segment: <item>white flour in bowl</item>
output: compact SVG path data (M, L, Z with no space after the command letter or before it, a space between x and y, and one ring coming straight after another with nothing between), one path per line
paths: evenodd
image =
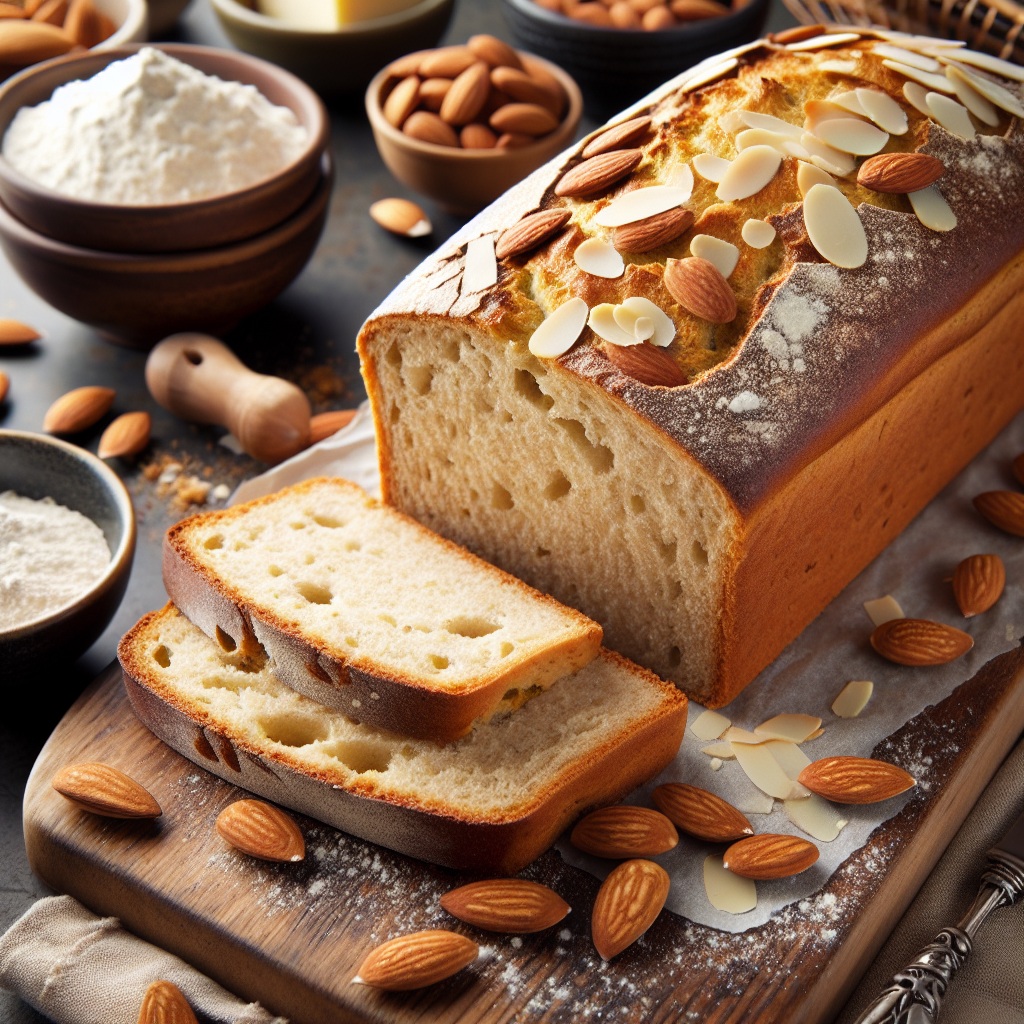
M126 205L159 205L190 201L236 191L266 179L299 157L307 142L307 132L289 108L273 105L255 87L214 77L148 46L126 60L114 62L90 79L66 83L38 106L20 108L3 137L2 156L25 176L64 195L96 202Z
M0 630L7 630L34 621L69 604L86 592L105 574L111 555L101 528L83 514L58 504L50 497L35 500L7 491L0 494Z

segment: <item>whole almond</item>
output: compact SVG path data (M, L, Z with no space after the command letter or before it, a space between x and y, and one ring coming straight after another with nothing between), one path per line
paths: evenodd
M563 209L553 209L538 212L524 217L499 237L495 247L495 255L499 259L518 255L529 251L548 239L561 230L571 217L570 211Z
M355 981L388 991L406 991L421 988L448 978L476 959L479 954L479 946L459 933L437 929L417 932L388 941L377 947L365 958Z
M522 70L522 62L513 48L503 41L491 35L482 34L473 36L468 40L467 46L477 59L483 61L492 68L505 67Z
M33 13L32 20L62 27L68 8L68 0L47 0Z
M678 21L685 22L725 16L730 13L730 8L713 0L670 0L669 8Z
M612 245L621 252L645 253L668 243L679 237L688 230L694 221L693 211L680 207L676 207L667 211L614 229L612 235Z
M108 765L95 762L89 762L65 767L60 770L52 781L52 788L82 809L101 816L122 819L143 819L159 817L162 813L159 805L147 790L124 773Z
M436 114L427 111L416 110L408 117L403 126L402 131L411 137L423 142L450 147L459 147L458 137L453 128Z
M547 91L554 101L554 111L559 118L567 98L563 86L556 76L539 59L526 54L521 54L523 69L543 88Z
M1024 487L1024 452L1015 458L1012 464L1014 474L1019 483Z
M641 16L660 4L664 3L664 0L628 0L632 8Z
M293 819L278 808L260 800L246 799L231 804L220 812L216 820L216 828L221 837L238 850L259 859L278 862L297 862L304 859L305 849L302 833Z
M64 29L72 38L76 44L91 48L103 40L104 35L99 13L92 0L71 0L64 23Z
M617 0L609 9L609 15L614 28L625 30L637 30L641 28L641 21L639 16L633 9L626 0Z
M587 196L603 190L632 172L640 162L644 153L638 149L625 149L600 154L582 161L561 177L554 189L556 195L568 197L578 197Z
M743 877L758 880L766 880L792 876L809 868L818 860L819 851L813 843L795 836L779 834L762 834L747 838L735 843L726 850L723 860L726 869Z
M623 148L643 135L649 128L651 119L648 115L627 120L603 132L590 141L582 151L582 156L586 159L607 152Z
M681 260L667 259L663 282L670 294L688 311L699 318L718 324L730 323L737 316L737 306L735 296L727 281L715 265L703 258L692 256Z
M386 120L394 127L401 128L406 120L416 107L419 99L420 78L414 75L410 75L398 83L392 90L385 101L383 108L383 114Z
M75 43L61 28L44 23L20 19L1 19L0 24L0 65L23 67L67 53Z
M548 109L538 104L513 102L504 105L494 112L489 119L490 126L497 131L538 136L548 134L558 126L558 118Z
M602 808L587 815L577 823L571 835L571 842L578 849L595 856L613 859L654 856L664 853L678 845L679 837L674 826L666 816L652 809L624 804Z
M181 991L172 982L161 980L150 984L145 993L139 1011L138 1024L197 1024L197 1019Z
M101 436L97 453L100 458L121 457L138 454L149 444L151 428L151 418L148 412L138 411L123 414L112 421Z
M710 842L732 842L754 834L751 824L742 813L723 799L707 791L687 784L669 783L656 788L653 793L653 800L660 810L680 829L688 834Z
M670 886L669 875L657 864L649 860L635 859L623 862L611 872L601 886L593 906L591 926L593 943L602 959L609 960L632 944L654 923L664 905Z
M995 526L1011 534L1024 537L1024 494L1007 491L992 491L980 494L974 500L974 504L978 511Z
M441 78L432 78L421 82L419 87L418 96L419 103L427 110L435 112L440 110L446 96L452 85L452 80Z
M876 628L871 636L871 644L880 655L895 663L910 666L923 666L944 664L959 658L973 647L974 641L969 635L951 626L929 620L906 618L896 618L884 623Z
M581 3L571 1L563 5L564 13L574 19L597 27L608 28L613 27L609 13L600 3L589 2Z
M114 401L115 393L113 389L97 386L88 386L75 389L65 394L51 405L44 417L43 430L53 434L76 434L94 424L107 413Z
M807 766L799 774L798 781L808 789L829 800L845 804L867 804L881 801L901 793L916 785L916 780L905 771L889 763L867 758L838 756L822 759Z
M439 899L441 906L456 918L485 930L517 934L531 933L547 929L562 920L571 910L570 906L550 888L538 883L518 878L504 878L470 883L447 893Z
M859 168L857 176L858 184L877 192L893 194L904 194L918 191L937 181L944 174L944 166L938 158L922 153L888 153L869 157Z
M39 339L41 335L31 327L13 319L0 319L0 346L27 344Z
M819 23L810 25L797 26L770 34L767 38L772 42L782 45L801 41L821 35L826 32L826 25Z
M461 147L465 149L492 149L496 147L497 137L494 132L484 124L476 123L464 125L459 135Z
M45 0L24 0L24 10L25 16L30 18Z
M314 444L332 435L349 424L356 414L356 410L337 410L312 416L310 422L310 444Z
M674 27L678 23L667 6L658 6L645 13L641 19L642 28L646 31L660 31Z
M419 69L419 75L424 78L440 77L453 79L479 60L468 47L459 45L440 48L428 52L422 56Z
M605 356L624 374L647 386L672 388L682 386L688 382L686 376L666 350L645 341L639 344L630 346L620 346L604 342L600 347Z
M447 123L456 126L464 125L475 119L482 109L489 95L491 86L489 68L484 62L478 61L456 77L445 96L440 109L440 117Z
M27 16L24 8L12 3L0 2L0 18L16 18L21 19Z
M495 67L490 74L491 81L495 88L515 101L534 104L547 108L557 119L561 110L561 102L526 72L509 67Z
M418 75L424 54L418 52L409 54L394 61L388 66L388 72L391 77L395 77L403 79L411 75Z
M521 148L532 144L536 141L533 136L517 133L506 132L497 138L495 149L512 149Z
M0 370L0 404L4 401L7 395L9 388L9 380L8 375L4 372Z
M954 572L952 583L955 598L962 613L965 617L981 614L991 608L1000 597L1005 587L1005 567L999 556L992 554L973 555L960 562Z
M480 117L481 121L488 121L490 117L496 110L510 102L512 99L492 85L487 101L481 113Z
M369 210L371 218L382 227L393 233L407 237L421 237L431 233L432 226L424 211L415 203L409 200L400 198L387 198L373 203Z

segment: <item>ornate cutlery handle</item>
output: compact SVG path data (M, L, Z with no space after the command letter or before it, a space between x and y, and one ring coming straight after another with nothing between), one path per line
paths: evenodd
M970 909L958 925L942 929L893 979L892 983L858 1018L857 1024L935 1024L949 981L972 950L972 940L991 911L1000 906L1012 904L1024 894L1024 864L1017 858L994 849L989 854L988 868L983 875L979 892Z

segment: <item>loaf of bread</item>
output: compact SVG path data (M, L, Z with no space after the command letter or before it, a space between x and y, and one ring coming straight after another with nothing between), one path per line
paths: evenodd
M165 536L163 574L168 595L189 618L226 651L248 656L265 649L274 660L279 679L315 700L373 725L405 735L444 742L466 734L476 720L515 707L598 656L602 629L583 615L534 590L374 499L346 480L312 479L249 503L191 517L173 526Z
M225 651L170 605L147 615L122 638L118 652L129 697L140 720L173 749L222 778L280 804L407 855L452 868L491 873L515 873L541 853L582 811L615 802L663 769L674 757L685 729L687 700L678 690L612 652L604 651L577 673L561 680L519 709L477 726L469 736L443 746L382 731L298 694L276 678L265 655Z
M602 624L606 643L714 708L730 701L1024 405L1024 139L1019 68L936 41L852 29L853 36L751 44L686 73L526 180L473 220L397 288L363 327L358 344L375 418L385 501ZM461 280L486 281L493 243L496 284L470 291Z

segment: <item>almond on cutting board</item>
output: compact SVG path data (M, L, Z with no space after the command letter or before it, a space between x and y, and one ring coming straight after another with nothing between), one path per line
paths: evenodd
M952 583L955 598L963 616L970 617L985 612L995 604L1004 590L1006 577L1004 564L998 555L991 554L969 556L959 563L954 572Z
M108 412L115 398L115 390L98 386L86 386L72 390L55 401L44 416L43 431L53 434L74 434L86 429L94 424Z
M678 845L679 837L671 821L663 814L652 809L623 804L602 808L587 815L577 823L571 835L571 842L578 849L595 856L613 859L622 859L654 856L664 853Z
M859 168L857 176L858 184L878 192L893 194L904 194L922 190L936 181L944 174L944 165L937 158L921 153L886 153L869 157Z
M668 243L684 234L694 223L694 212L679 206L661 213L613 229L612 243L616 249L622 252L645 253Z
M184 995L173 983L165 980L159 980L150 984L145 993L139 1011L138 1024L197 1024L197 1019Z
M563 175L556 184L554 190L556 195L566 197L583 197L605 189L633 171L641 161L644 153L638 149L626 149L604 153L582 161Z
M730 323L738 315L735 295L725 278L714 264L700 257L692 256L680 260L667 259L663 280L670 294L689 312L701 319L718 324Z
M656 788L652 795L654 803L677 827L688 834L710 842L733 842L754 834L751 824L743 814L722 798L708 791L684 783L669 783Z
M622 373L647 386L673 388L687 384L687 378L670 355L663 349L644 341L640 344L625 346L606 343L600 345L601 351Z
M889 763L867 758L837 756L826 758L813 762L801 771L798 780L806 789L836 803L851 804L869 804L888 799L905 791L916 785L916 781L909 773Z
M412 238L423 237L432 231L431 222L420 206L410 200L399 198L386 198L373 203L369 209L370 217L384 229L396 234Z
M609 960L625 949L648 930L662 910L670 888L670 880L666 871L657 864L649 860L636 859L623 862L611 872L601 886L593 907L591 924L593 943L603 960Z
M123 414L110 423L101 436L97 453L99 458L122 457L138 454L149 444L151 428L151 418L148 412L137 411Z
M242 852L259 859L280 862L297 862L304 859L305 851L304 839L298 826L291 817L277 807L260 800L244 799L233 803L220 812L216 820L216 830L226 842Z
M907 666L925 666L945 664L962 656L973 647L974 642L971 636L951 626L927 620L898 617L878 626L871 635L871 644L877 652L890 661Z
M40 333L33 328L19 321L11 319L0 319L0 346L28 344L41 338Z
M363 961L353 981L388 991L407 991L421 988L448 978L476 959L480 948L471 940L457 933L440 929L417 932L390 940L375 948Z
M555 892L542 884L519 878L501 878L470 883L453 890L441 897L440 904L449 913L460 920L488 931L523 934L544 930L559 922L571 911L571 907Z
M724 867L735 874L754 880L767 880L792 876L808 869L818 860L819 852L814 844L798 837L782 834L762 834L747 838L735 843L726 850L723 859Z
M980 494L973 500L977 510L994 525L1008 533L1024 537L1024 494L1007 491L993 491Z
M570 211L563 209L551 209L527 215L500 236L495 247L495 256L500 259L522 254L531 250L550 238L563 228L570 218Z
M60 770L52 781L52 788L83 810L106 817L122 819L143 819L159 817L162 812L160 806L147 790L120 770L99 762L89 762L65 767Z

